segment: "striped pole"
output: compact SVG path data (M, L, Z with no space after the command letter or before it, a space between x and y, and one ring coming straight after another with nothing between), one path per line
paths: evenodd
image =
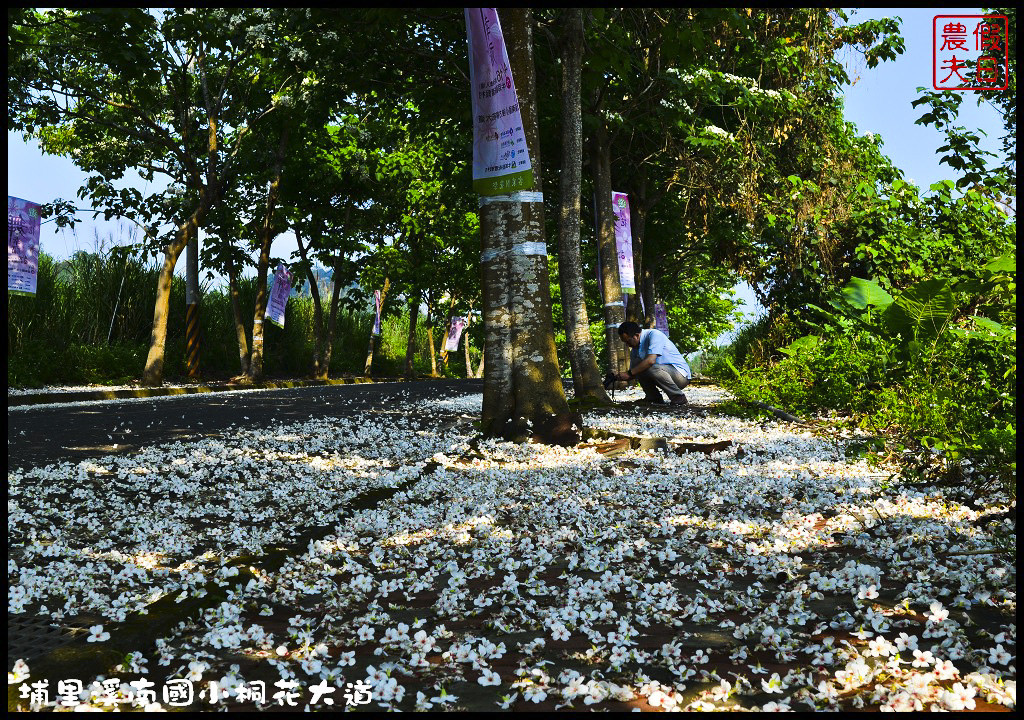
M199 378L199 308L198 304L189 304L186 308L186 355L187 373L189 378Z
M199 377L199 294L198 271L198 241L197 234L194 230L192 236L188 241L186 249L186 346L185 350L186 358L187 374L189 378L195 379Z

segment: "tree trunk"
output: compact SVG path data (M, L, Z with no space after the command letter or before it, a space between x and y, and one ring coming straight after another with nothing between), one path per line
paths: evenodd
M655 324L654 313L654 307L657 295L655 291L655 282L648 268L644 268L642 289L645 305L647 309L647 316L646 320L652 328Z
M436 348L432 332L433 326L431 317L433 309L433 291L428 288L427 297L427 312L425 321L427 330L428 346L431 362L431 377L438 377L436 355Z
M452 321L454 308L456 304L456 297L453 293L450 297L449 308L447 314L448 321L447 322L444 336L445 340L439 353L443 364L447 372L449 367L448 360L448 356L449 354L446 348L447 344L447 335L450 330Z
M651 326L653 322L653 309L647 305L647 298L643 296L643 279L646 268L644 261L643 247L647 212L648 208L646 202L646 178L642 175L644 169L640 168L641 178L636 187L635 196L635 207L631 207L631 227L633 260L636 292L629 297L627 309L627 318L637 322L643 326Z
M464 338L465 366L466 364L466 378L468 379L473 377L473 370L470 357L469 334L469 326L472 320L472 311L470 310L467 314L467 325L463 332Z
M310 291L313 303L313 355L311 373L312 379L326 379L327 373L326 367L322 362L322 347L324 332L324 323L322 303L314 269L312 264L308 262L307 252L303 243L300 230L294 226L293 228L301 258L307 267L307 279L310 284Z
M345 257L343 253L339 252L332 270L332 290L326 335L323 352L323 379L327 379L333 350L333 343L339 306L339 300L342 283L340 279L341 270ZM348 215L346 213L346 227Z
M200 204L196 210L180 228L176 240L169 244L165 250L165 257L158 278L150 345L142 380L143 385L148 386L162 385L171 290L174 269L179 258L192 236L198 232L198 228L207 208L208 196L207 188L203 188L200 193Z
M371 376L373 359L379 343L379 335L375 334L371 328L371 333L366 361L364 367L364 375L368 377ZM390 282L389 278L385 278L383 289L381 291L381 312L383 315L383 306L390 286Z
M229 259L227 265L232 312L239 352L240 372L242 376L247 375L249 351L242 313L238 279L233 260Z
M582 10L577 7L562 11L566 22L562 45L562 169L560 185L559 252L559 278L568 351L576 398L590 398L602 401L608 401L592 342L583 286L580 244L580 206L582 158L581 69L583 38Z
M581 420L571 418L562 386L554 342L547 254L533 254L544 241L543 203L521 194L482 198L480 215L483 273L486 371L484 377L482 427L485 435L519 439L529 434L531 427L546 441L573 444L579 440ZM502 9L502 25L519 102L536 191L542 188L532 42L532 11L527 8Z
M414 378L414 361L416 338L416 330L419 312L420 296L420 290L413 290L409 300L409 323L405 363L404 376L408 379Z
M260 380L263 374L263 344L264 336L263 329L266 304L268 297L267 282L270 242L264 237L260 247L260 253L257 265L256 294L253 321L252 344L249 356L249 363L246 377L251 383Z
M254 382L262 378L263 372L264 316L268 297L267 282L270 248L275 234L273 230L273 217L276 209L285 152L287 146L288 130L287 125L282 132L278 150L276 154L273 178L268 189L264 219L259 231L260 241L260 253L257 265L257 282L252 341L247 378Z
M596 127L590 144L591 154L591 166L594 178L598 227L596 231L602 283L606 342L608 351L609 370L623 373L628 367L628 354L617 333L617 328L626 319L618 270L618 262L615 242L614 219L611 201L612 187L611 180L609 140L603 117L602 109L599 105L596 110Z

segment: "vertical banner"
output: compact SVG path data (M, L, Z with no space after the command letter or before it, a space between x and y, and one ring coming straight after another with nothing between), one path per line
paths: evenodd
M35 296L36 295L40 228L39 204L8 195L8 294Z
M612 192L612 205L614 217L616 248L621 289L624 294L635 294L633 259L628 198L627 193Z
M280 328L284 328L286 307L291 287L291 274L283 264L279 264L274 276L273 284L265 313L267 320Z
M659 302L654 305L655 324L655 328L664 333L667 337L669 334L669 329L667 319L667 313L664 303Z
M379 336L381 332L381 320L382 298L382 294L380 290L374 290L375 313L376 312L372 335Z
M457 350L458 346L463 330L468 324L467 318L463 317L452 317L451 320L444 348L445 352L453 352Z
M473 166L473 189L480 195L496 195L531 189L533 185L532 165L529 156L517 95L511 74L508 56L500 25L496 8L465 8L465 15L469 44L472 109L474 120Z

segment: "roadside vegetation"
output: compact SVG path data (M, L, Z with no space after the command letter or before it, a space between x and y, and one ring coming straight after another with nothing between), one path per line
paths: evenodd
M919 199L916 188L901 184L889 194L888 234L863 233L870 239L853 247L853 263L860 268L841 285L824 283L790 302L775 304L772 312L744 329L732 344L707 362L706 370L743 400L759 402L797 414L837 413L872 435L860 445L861 451L908 459L907 472L923 480L948 482L974 497L984 489L997 488L1011 500L1015 499L1016 417L1016 366L1015 219L988 198L973 189L954 199L952 183L936 183L929 198Z
M145 364L158 269L126 254L123 247L99 248L94 252L81 251L62 263L41 252L36 297L8 296L7 378L9 387L27 388L58 384L124 384L137 381ZM313 344L313 300L301 295L289 299L284 329L272 325L266 328L265 363L268 376L309 376ZM200 319L202 377L207 380L226 380L239 374L238 348L235 342L230 297L225 290L205 287L202 294ZM362 374L375 314L351 306L339 312L333 346L333 375ZM382 322L380 347L372 365L375 376L398 376L403 373L408 335L408 314L386 315ZM168 323L167 378L177 380L185 379L185 282L176 276L171 291L171 313ZM416 331L414 368L417 374L428 375L432 371L426 323L420 321ZM438 376L466 377L463 339L457 352L436 361ZM241 302L251 304L255 297L255 277L238 281ZM476 368L482 351L470 339L470 358ZM443 320L441 330L433 330L438 351L443 343ZM477 329L471 325L469 333L472 338ZM251 333L251 316L246 329Z

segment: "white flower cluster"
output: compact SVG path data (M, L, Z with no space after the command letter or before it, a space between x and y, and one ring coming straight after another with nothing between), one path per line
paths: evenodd
M895 470L845 458L843 443L794 426L721 417L617 411L587 418L588 426L613 432L669 438L670 445L732 440L730 447L710 454L634 451L608 459L590 445L566 448L471 439L469 423L451 421L453 413L479 413L480 395L368 412L361 422L327 418L238 433L233 437L152 448L136 456L10 473L9 612L45 612L56 618L90 609L117 623L164 595L200 597L212 583L224 595L158 642L154 658L170 677L217 678L232 687L268 671L301 685L366 682L376 706L386 709L466 709L458 696L493 691L495 705L504 709L548 702L574 709L638 700L670 711L752 706L749 696L771 696L759 710L809 709L970 709L979 699L1015 706L1015 570L998 555L978 554L992 543L976 512L939 491L894 488L884 482ZM706 406L727 397L717 388L688 388L691 405ZM95 643L117 635L117 624L92 628ZM28 668L15 665L8 682L22 682ZM469 683L475 692L447 692L453 682Z
M699 68L693 73L680 73L676 68L671 68L668 72L677 76L684 82L693 82L698 79L705 80L718 80L730 85L746 90L753 94L762 96L777 100L782 99L791 102L796 101L796 96L789 91L784 89L780 91L769 89L762 89L754 78L734 75L729 73L710 71L705 68Z

